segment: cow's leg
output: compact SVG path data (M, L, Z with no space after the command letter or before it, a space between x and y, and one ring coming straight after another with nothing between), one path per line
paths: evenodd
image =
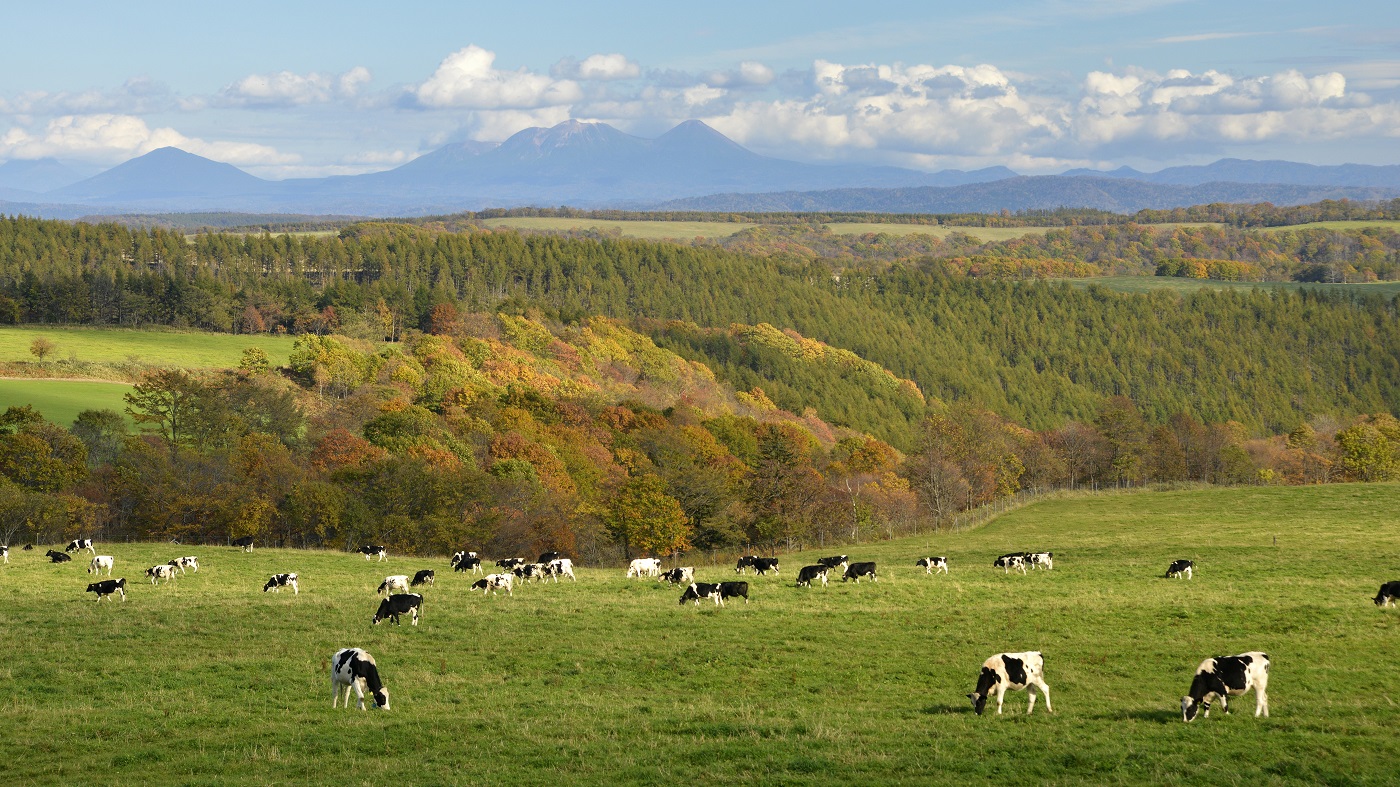
M1269 712L1266 691L1262 686L1255 686L1256 700L1256 708L1255 717L1263 716L1267 719Z
M1035 683L1030 683L1025 687L1028 695L1028 701L1027 716L1031 715L1037 698L1037 689Z
M1003 681L999 681L996 687L997 695L997 714L1002 716L1004 696L1006 691L1006 683Z
M1034 685L1043 697L1046 711L1053 713L1050 696L1050 691L1048 685L1041 679L1037 678Z
M412 610L412 625L416 626L418 625L420 613L418 608L414 607Z

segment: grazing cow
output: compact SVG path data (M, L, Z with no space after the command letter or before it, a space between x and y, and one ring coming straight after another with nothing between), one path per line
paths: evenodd
M398 592L408 593L409 587L409 577L406 575L389 575L377 588L375 593L383 593L389 595Z
M1004 573L1009 573L1010 570L1015 569L1026 575L1026 563L1024 553L1010 553L998 557L994 562L994 567L1004 567Z
M231 542L232 546L240 547L243 551L248 552L253 551L254 537L250 536L245 536L234 540Z
M410 584L412 586L431 585L435 584L435 572L431 569L424 569L416 572Z
M819 564L806 566L800 569L796 584L797 588L805 586L810 588L813 580L819 579L821 583L825 588L828 584L828 573L831 567Z
M947 557L939 556L920 558L916 563L917 566L926 568L926 574L932 574L939 572L946 574L948 573Z
M9 563L9 549L8 545L0 545L0 557L3 557L3 563Z
M743 598L746 605L749 599L748 594L749 584L745 581L720 582L720 605L724 607L724 600L728 598L739 597Z
M557 584L560 576L567 576L576 583L577 579L573 570L573 565L571 559L567 558L559 558L550 562L548 566L548 574L552 577Z
M179 568L182 574L186 573L186 569L192 569L197 573L199 569L197 556L184 556L169 561L169 565Z
M455 571L460 572L470 571L474 574L483 572L480 558L476 557L465 557L455 562Z
M1026 564L1034 568L1044 568L1048 570L1053 570L1052 552L1044 552L1042 553L1023 553L1022 556Z
M344 686L344 705L348 710L350 692L353 687L358 699L358 709L365 710L364 694L369 691L377 709L390 710L389 695L380 678L375 661L371 655L359 648L340 649L332 655L330 673L334 709L340 699L340 688Z
M281 587L290 586L293 590L295 595L299 595L298 580L298 575L294 573L273 574L263 588L264 593L268 591L279 592Z
M50 549L46 552L46 556L49 557L52 563L59 563L71 561L71 556L65 553Z
M411 613L413 626L418 625L423 599L423 595L410 593L408 594L394 594L381 601L372 621L372 625L377 625L381 620L390 619L394 625L399 625L399 615Z
M661 560L654 558L639 558L631 561L629 568L626 574L627 578L647 576L656 577L660 575L661 569Z
M1171 563L1165 574L1165 578L1181 578L1192 579L1194 564L1191 560L1180 559Z
M114 558L111 556L94 556L91 561L87 572L95 575L100 573L101 569L105 568L109 577L111 575L114 565Z
M147 569L145 573L148 577L153 585L157 584L157 580L162 579L169 581L175 577L175 567L167 564L160 564Z
M1268 702L1266 692L1270 666L1270 659L1266 653L1255 651L1232 656L1222 656L1206 659L1199 665L1187 696L1183 697L1181 702L1183 721L1191 722L1203 708L1205 717L1208 717L1213 698L1218 698L1223 712L1228 715L1227 695L1241 695L1252 688L1256 696L1255 716L1269 717Z
M753 567L754 561L758 559L758 557L753 555L745 555L738 559L735 570L737 574L744 575L747 568Z
M878 581L875 562L862 562L850 564L844 573L842 579L843 583L849 580L853 580L858 584L862 577L869 576L872 581Z
M779 573L779 558L754 558L752 565L756 573L760 575L765 575L770 570L775 574Z
M454 553L450 559L450 565L455 569L461 561L470 558L479 558L478 554L473 551L468 551L462 550Z
M565 557L564 554L556 551L546 551L540 555L536 562L544 564L548 564Z
M817 564L832 570L839 568L843 571L848 567L848 555L835 556L820 558L817 560Z
M992 694L996 696L998 716L1002 714L1004 694L1008 690L1028 690L1029 697L1027 715L1031 715L1036 699L1036 689L1044 697L1046 710L1052 712L1049 688L1043 679L1043 655L1037 651L1019 653L1005 653L992 656L985 661L980 673L975 691L968 695L977 714L982 715L988 697Z
M96 554L92 539L75 539L70 542L65 549L65 552L74 552L86 549L95 555Z
M119 578L114 580L110 579L94 583L88 585L85 592L94 592L96 595L96 599L99 603L103 597L116 593L120 593L123 603L125 600L125 578Z
M694 578L694 567L678 567L661 573L658 578L659 581L663 580L671 584L689 584L693 582Z
M1373 600L1376 605L1381 607L1390 606L1395 606L1395 599L1400 597L1400 581L1391 581L1385 583L1381 586L1377 596Z
M378 557L376 562L381 562L387 559L387 552L385 547L381 545L368 545L360 547L357 551L364 556L367 561L374 557Z
M543 564L533 563L529 563L515 567L511 573L518 579L532 581L545 578L547 571L547 566Z
M483 598L488 594L494 597L499 589L504 589L509 595L513 596L513 578L511 574L498 574L487 575L482 579L477 581L471 586L471 590L483 590Z
M693 601L697 607L701 599L713 599L716 606L721 606L721 588L719 583L692 583L680 598L679 604L683 605L688 601Z
M22 551L31 551L34 549L34 545L31 542L23 547Z
M496 566L506 571L510 571L519 566L526 564L527 561L524 558L516 557L505 558L495 561Z

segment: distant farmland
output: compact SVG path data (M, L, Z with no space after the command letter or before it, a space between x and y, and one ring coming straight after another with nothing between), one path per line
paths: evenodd
M84 410L105 409L123 412L125 405L123 395L131 390L131 386L123 383L43 379L24 380L14 379L0 379L0 412L11 406L30 405L50 421L66 427L72 424L78 414Z
M244 348L256 346L264 349L273 365L286 365L295 337L264 334L235 335L192 331L188 332L154 329L97 328L46 326L28 326L15 328L0 328L0 362L33 361L29 348L35 338L42 336L54 343L56 349L47 360L49 364L67 360L98 363L117 363L128 361L149 365L188 368L232 368L237 366Z

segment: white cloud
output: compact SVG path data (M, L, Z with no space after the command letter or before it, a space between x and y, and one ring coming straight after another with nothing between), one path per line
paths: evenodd
M594 54L581 61L570 58L562 59L551 68L551 76L562 79L572 79L592 81L607 81L638 78L641 73L640 66L623 55L615 54Z
M165 84L143 77L129 79L118 88L72 92L29 91L7 98L0 95L0 114L13 115L42 115L47 116L92 113L141 114L167 110L178 106L178 100Z
M502 109L529 109L566 105L577 101L583 96L576 82L569 80L557 80L525 70L505 71L493 68L495 54L472 44L446 57L430 78L415 89L414 94L420 106L435 108Z
M271 147L255 143L205 140L186 136L171 128L149 128L143 119L128 115L95 114L62 116L49 121L42 130L36 131L14 126L0 137L0 158L32 159L51 156L109 163L118 162L168 146L216 160L237 165L263 165L295 163L299 156L281 153Z
M293 106L325 103L338 98L353 98L371 78L370 72L361 65L338 75L332 75L313 72L303 75L288 71L250 75L224 88L220 95L226 105L262 107Z
M571 115L568 107L560 106L526 110L480 110L472 112L465 126L471 139L486 141L501 141L522 130L533 127L550 127L570 119Z

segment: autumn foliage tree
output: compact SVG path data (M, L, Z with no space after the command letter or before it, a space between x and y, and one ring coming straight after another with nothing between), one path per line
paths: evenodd
M670 555L690 548L691 525L679 502L666 492L665 483L655 475L642 475L628 480L618 492L604 516L606 527L611 536L623 546L625 557L630 558L633 554Z

